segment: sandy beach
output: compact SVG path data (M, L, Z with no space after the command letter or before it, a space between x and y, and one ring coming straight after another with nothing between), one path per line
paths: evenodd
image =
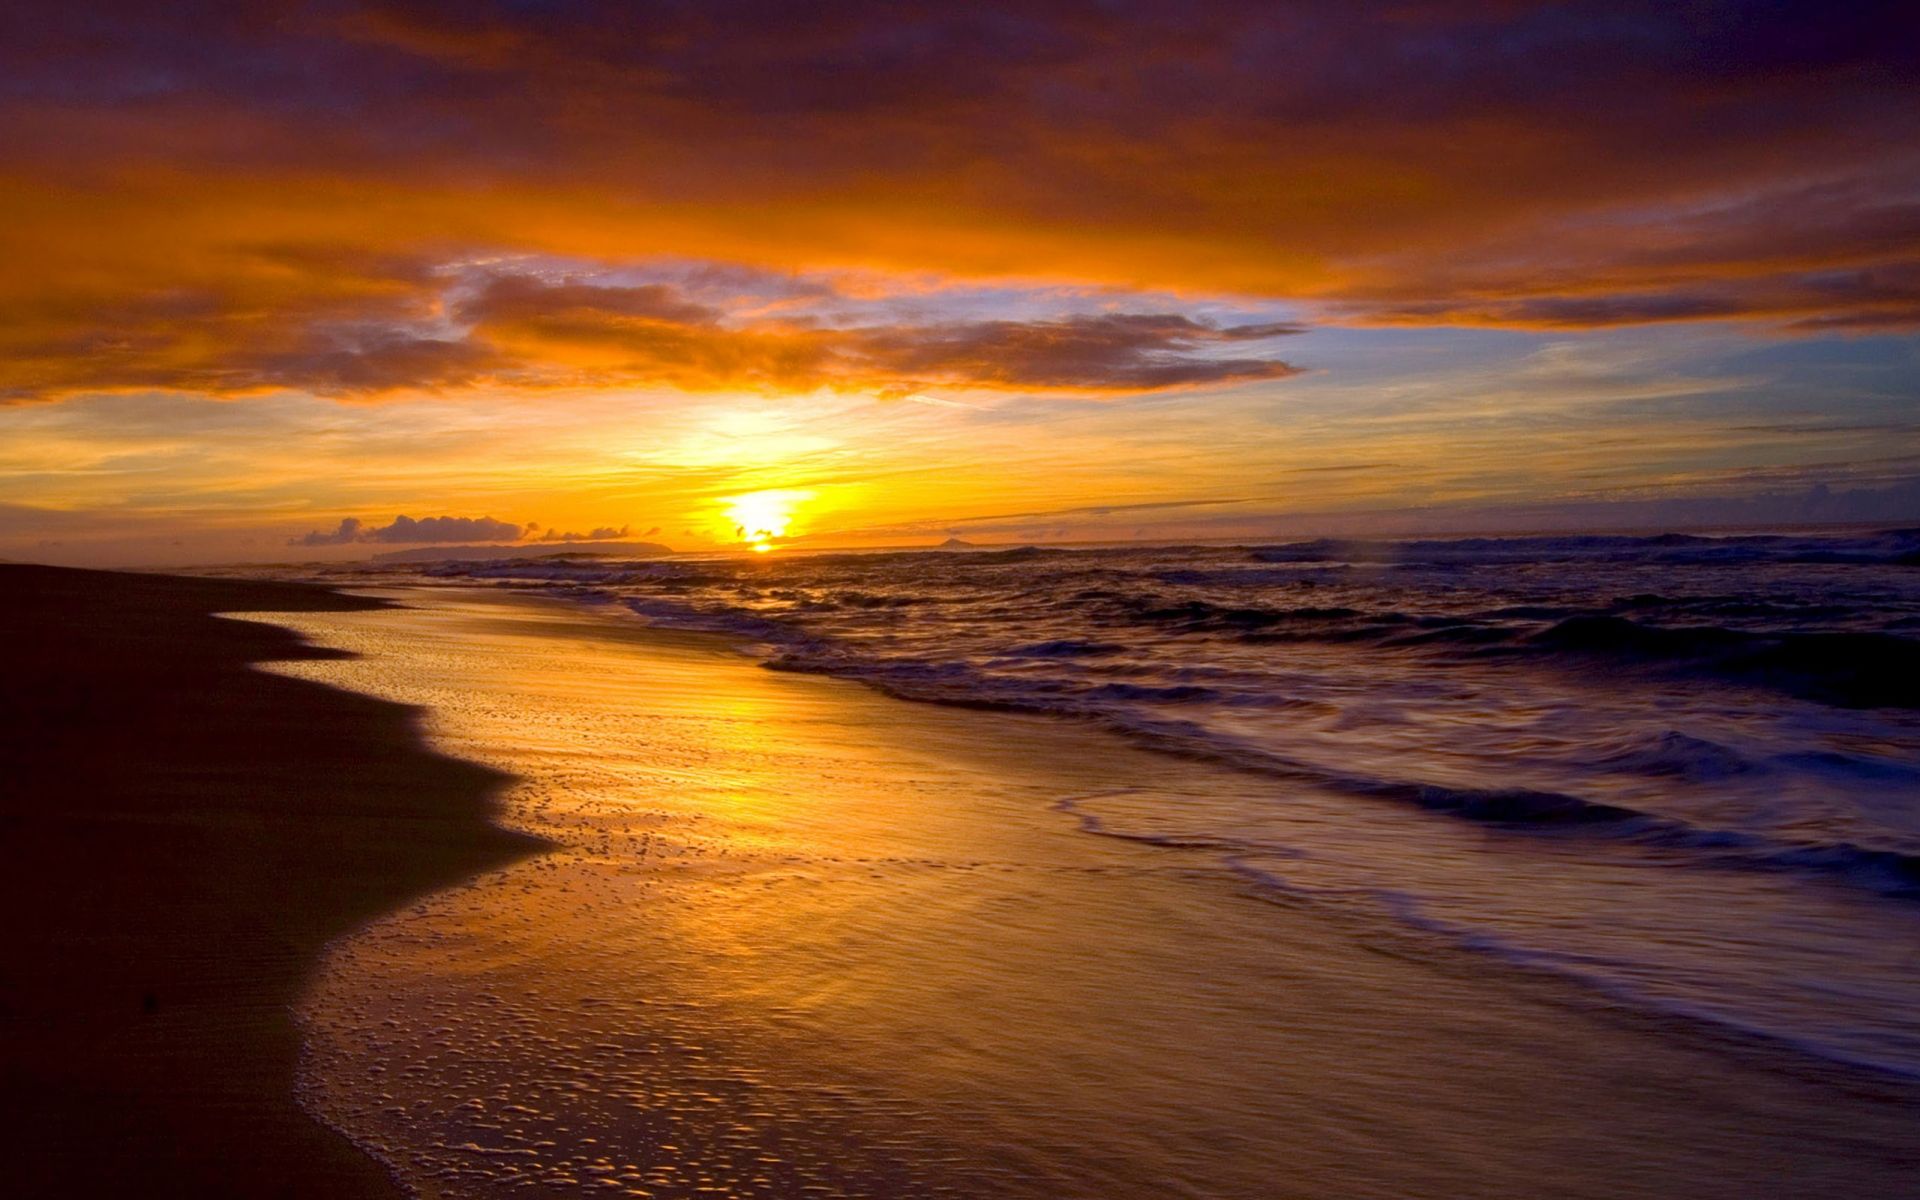
M8 850L0 897L9 915L0 983L0 1038L8 1154L6 1191L15 1196L369 1197L401 1194L380 1166L297 1106L293 1086L299 1042L290 1008L324 944L385 910L526 851L530 843L485 821L502 776L426 749L409 708L251 669L262 660L321 656L286 631L212 616L229 610L351 611L379 606L314 588L0 565L0 809Z
M1913 1088L1657 1014L1400 929L1361 905L1275 896L1202 844L1148 844L1090 833L1126 804L1188 805L1252 785L1244 774L1144 750L1071 722L899 702L852 683L760 669L725 638L650 630L619 613L488 590L444 588L384 592L403 608L268 617L359 658L293 662L270 669L427 707L425 731L437 748L511 775L499 819L557 847L395 912L333 948L299 1007L309 1041L300 1083L309 1102L425 1196L561 1194L1128 1197L1900 1196L1911 1188Z
M1668 1017L1399 928L1361 905L1280 895L1206 843L1098 836L1131 807L1171 812L1253 787L1244 773L1145 750L1075 722L903 702L846 681L764 670L727 637L650 629L623 613L492 589L411 587L348 595L288 585L0 567L5 610L7 902L13 911L2 999L14 1193L26 1196L489 1196L549 1194L913 1197L1743 1197L1909 1194L1919 1096L1909 1084ZM1302 808L1304 821L1380 819Z

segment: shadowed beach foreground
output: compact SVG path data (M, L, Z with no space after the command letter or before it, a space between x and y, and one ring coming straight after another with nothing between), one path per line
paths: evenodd
M407 707L250 669L260 660L327 657L282 629L213 617L218 611L349 611L381 605L308 587L0 565L0 813L8 853L0 887L7 931L0 966L0 1053L9 1196L356 1197L400 1194L381 1167L297 1107L293 1086L300 1040L289 1009L324 943L405 900L522 853L531 842L485 823L500 775L426 750Z

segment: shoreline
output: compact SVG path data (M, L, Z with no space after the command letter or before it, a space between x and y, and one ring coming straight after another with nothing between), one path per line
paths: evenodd
M665 1196L654 1169L689 1177L748 1155L856 1195L1143 1195L1206 1185L1216 1194L1256 1196L1289 1163L1304 1173L1300 1194L1505 1195L1580 1162L1559 1195L1654 1195L1677 1178L1710 1195L1752 1195L1768 1169L1861 1195L1899 1195L1890 1164L1914 1091L1618 1004L1558 977L1498 968L1463 950L1426 944L1359 912L1263 902L1202 856L1085 835L1052 801L1142 779L1176 799L1245 781L1046 717L912 705L851 680L764 670L724 635L653 629L549 596L436 586L392 619L295 618L312 640L362 650L355 661L289 669L433 707L432 742L520 778L502 818L560 843L556 851L377 922L330 964L311 998L322 1109L409 1176L487 1197L535 1177L558 1186L602 1165ZM1333 1149L1365 1129L1403 1151L1363 1162ZM994 1148L1003 1145L1034 1173L1009 1177Z
M1439 926L1394 917L1370 936L1459 956L1464 969L1499 970L1517 981L1538 981L1550 992L1565 992L1565 1002L1595 1017L1734 1054L1761 1058L1777 1069L1814 1082L1910 1101L1920 1095L1920 1070L1834 1048L1706 1007L1694 1006L1553 962L1520 946L1500 946L1471 929ZM1094 739L1176 764L1219 772L1254 789L1286 782L1293 776L1229 754L1200 751L1136 733L1095 715L914 693L865 674L782 662L779 645L741 629L683 627L665 623L623 605L476 580L439 581L424 585L416 581L360 584L367 593L459 597L552 607L603 624L610 638L714 653L768 671L849 686L894 705L907 705L1059 727L1065 740ZM1063 796L1047 805L1068 815L1082 833L1145 847L1181 847L1193 842L1189 835L1120 832L1077 806L1109 795ZM1269 904L1324 903L1285 885L1222 846L1216 856L1220 870L1243 881L1250 896ZM1462 825L1467 834L1523 851L1542 842L1522 824L1475 820ZM1433 809L1398 798L1382 799L1363 792L1350 796L1359 811L1377 809L1418 820ZM1908 902L1904 893L1884 897L1879 887L1855 881L1871 898L1899 906ZM1847 884L1842 871L1816 868L1799 868L1820 884L1828 873ZM460 755L477 761L488 756L488 748L467 746ZM1769 870L1735 865L1719 868L1731 872ZM1151 789L1126 787L1111 795ZM1778 874L1792 878L1794 869L1782 867ZM539 837L537 828L516 826Z
M361 612L391 605L314 586L0 564L0 614L11 634L0 646L0 814L15 850L0 898L17 915L0 981L0 1043L4 1043L11 1176L20 1195L391 1197L402 1194L385 1168L300 1106L293 1085L302 1043L293 1010L327 946L384 912L536 849L538 842L489 821L504 776L429 748L414 708L254 668L262 662L339 658L274 625L220 618L222 612Z
M1322 904L1319 915L1331 928L1352 926L1390 952L1432 955L1428 963L1451 971L1498 971L1516 986L1538 987L1543 1000L1624 1029L1668 1039L1695 1049L1706 1048L1822 1086L1906 1102L1920 1099L1920 1074L1873 1059L1836 1054L1778 1032L1685 1007L1511 953L1494 953L1469 934L1335 910ZM465 598L554 609L602 626L607 637L676 654L688 651L871 695L887 706L929 707L992 723L1006 721L1059 729L1062 744L1109 744L1152 761L1164 755L1174 764L1243 780L1250 786L1268 786L1276 777L1231 757L1191 753L1154 740L1129 737L1127 731L1088 715L917 695L861 675L779 664L767 641L738 630L687 628L658 623L624 608L545 592L466 581L420 585L414 582L353 584L353 590L388 606L412 609L411 596ZM1198 849L1185 838L1116 831L1078 806L1143 789L1127 788L1050 799L1043 807L1064 815L1079 833L1154 851ZM1240 881L1249 898L1273 905L1316 904L1228 854L1209 850L1222 877ZM565 843L507 803L491 814L499 827L556 846ZM497 747L466 746L447 752L461 762L479 762ZM1361 807L1402 808L1397 802L1361 797ZM359 929L343 932L335 942L350 940ZM1492 837L1508 836L1509 831L1488 827ZM343 682L334 686L364 695Z
M1915 1091L1618 1004L1558 977L1495 969L1356 913L1261 895L1191 852L1090 835L1063 798L1149 789L1186 799L1246 781L1058 718L909 702L854 680L762 669L728 634L659 629L554 597L462 585L359 597L312 586L0 566L0 612L20 634L0 645L2 819L32 856L7 879L15 912L57 912L24 932L0 977L9 1105L23 1195L386 1197L444 1185L459 1195L515 1194L529 1172L558 1187L606 1168L657 1196L691 1194L695 1179L771 1174L788 1196L811 1184L853 1195L1145 1196L1183 1187L1255 1198L1287 1171L1301 1194L1501 1196L1555 1182L1567 1196L1768 1194L1762 1180L1890 1196Z

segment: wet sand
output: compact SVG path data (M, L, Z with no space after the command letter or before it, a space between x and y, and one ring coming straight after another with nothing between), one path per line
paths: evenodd
M310 1040L301 1080L308 1100L425 1194L457 1198L564 1193L643 1196L1122 1197L1891 1197L1911 1194L1920 1098L1912 1087L1711 1032L1409 932L1360 901L1277 898L1202 845L1147 845L1088 834L1081 823L1114 805L1175 805L1266 782L1132 747L1097 730L1044 719L906 704L842 681L764 671L718 638L664 634L605 613L495 591L395 591L405 610L275 617L317 641L365 656L272 668L425 707L434 745L513 775L500 818L557 846L424 900L333 946L301 1008Z
M253 670L261 660L322 657L283 629L211 616L224 610L346 612L380 605L299 586L0 565L0 814L7 852L0 888L6 931L0 966L0 1122L7 1147L3 1191L19 1197L369 1197L401 1194L382 1167L300 1108L294 1096L299 1037L290 1008L326 942L398 904L524 853L532 843L486 822L501 775L427 750L408 707Z

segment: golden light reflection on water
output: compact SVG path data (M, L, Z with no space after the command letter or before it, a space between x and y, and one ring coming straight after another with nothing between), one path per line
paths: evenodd
M1689 1114L1742 1111L1784 1136L1810 1119L1776 1079L1573 1017L1479 971L1435 970L1413 953L1384 954L1338 922L1258 903L1207 853L1090 838L1053 805L1063 798L1152 786L1190 802L1246 779L1139 751L1092 731L1031 719L901 704L849 684L764 671L711 638L661 636L549 603L475 592L410 593L411 610L273 618L364 657L275 668L423 706L437 745L515 774L502 817L558 842L556 850L394 915L336 948L306 1003L308 1101L426 1196L520 1195L529 1185L630 1195L1098 1197L1483 1194L1486 1179L1554 1179L1557 1196L1619 1196L1671 1169L1741 1195L1742 1132ZM1584 1098L1579 1122L1541 1126L1575 1092Z

